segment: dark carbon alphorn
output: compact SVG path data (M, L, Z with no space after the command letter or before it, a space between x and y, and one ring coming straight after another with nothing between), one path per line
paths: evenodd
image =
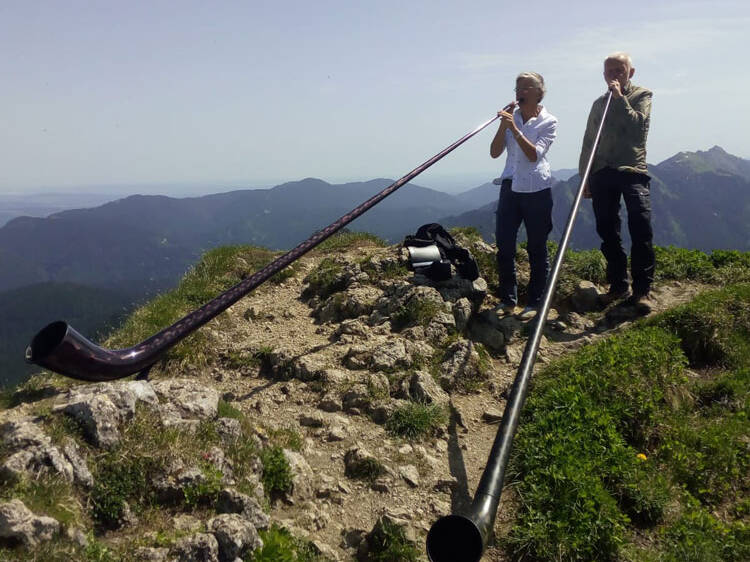
M503 486L506 467L535 361L537 352L565 253L567 248L585 186L588 178L612 96L610 91L586 168L569 215L568 219L545 290L542 305L536 317L533 331L525 347L522 359L507 402L500 425L471 506L467 513L444 516L435 522L428 533L426 541L427 554L431 562L479 562L493 528Z
M26 361L75 379L90 381L106 381L118 379L146 370L156 362L160 356L186 336L208 322L272 276L283 269L374 206L496 120L497 115L479 126L374 196L291 250L187 316L142 342L127 349L113 350L103 348L93 343L63 321L57 321L48 325L35 335L26 351Z

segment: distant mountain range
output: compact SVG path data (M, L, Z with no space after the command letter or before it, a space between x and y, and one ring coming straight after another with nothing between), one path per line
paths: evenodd
M227 244L252 244L275 249L290 249L392 183L389 179L333 185L312 177L267 189L243 190L189 198L135 195L93 208L63 211L44 218L16 217L0 228L0 307L4 303L23 303L24 327L7 315L0 316L3 330L0 334L14 350L12 363L0 361L0 383L24 373L20 353L35 331L51 320L70 318L88 308L91 333L104 329L114 317L131 309L140 298L172 286L206 249ZM750 250L750 162L714 147L707 151L682 152L651 167L653 215L656 243L708 250L719 248ZM427 222L440 222L447 226L475 226L489 242L493 240L498 187L489 182L455 196L410 183L348 226L352 230L368 231L395 243ZM554 238L559 237L580 180L573 169L556 172L562 179L554 188ZM599 247L590 203L584 200L571 242L575 248Z
M652 219L655 243L662 246L671 245L708 251L715 249L727 249L750 250L750 161L729 154L717 145L707 151L681 152L657 165L648 165L651 176ZM558 182L553 188L553 239L560 237L565 226L576 191L580 184L580 176L576 173L566 181ZM475 226L489 242L494 239L496 200L471 211L446 217L440 220L446 226ZM595 231L593 213L590 201L583 200L570 242L574 249L598 248L600 241ZM629 243L625 213L622 208L624 240Z

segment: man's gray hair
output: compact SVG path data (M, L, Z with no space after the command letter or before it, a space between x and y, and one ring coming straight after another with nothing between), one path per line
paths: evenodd
M621 51L612 53L605 58L604 63L610 60L614 60L622 62L626 64L629 69L632 69L633 67L631 56L626 52Z
M516 82L521 79L529 79L535 82L535 86L540 92L540 97L539 102L543 99L546 93L546 87L544 81L544 79L541 74L534 72L522 72L516 77Z

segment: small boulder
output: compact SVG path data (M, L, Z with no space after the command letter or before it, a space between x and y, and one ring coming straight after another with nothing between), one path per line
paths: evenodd
M219 558L222 562L232 562L247 552L262 546L262 542L255 527L246 519L237 514L221 514L209 520L206 527L212 532L218 542Z
M599 299L599 292L595 284L586 280L580 280L570 298L571 306L575 311L581 313L596 311L602 309Z
M175 559L181 562L219 562L219 547L217 539L213 534L207 533L199 533L190 537L186 537L179 540L172 546L169 552L171 559Z
M17 499L6 502L0 503L0 538L19 543L31 548L41 542L51 540L60 530L60 525L54 518L43 516L37 516L26 507L23 502Z
M269 525L269 518L255 498L248 496L230 488L222 490L219 494L216 505L216 509L218 513L231 513L238 514L248 521L257 529L266 529Z

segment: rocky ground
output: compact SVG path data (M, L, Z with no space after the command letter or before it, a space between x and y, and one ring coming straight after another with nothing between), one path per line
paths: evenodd
M400 248L365 246L332 255L303 258L294 276L277 285L268 285L240 301L204 328L216 359L203 367L167 365L154 371L150 380L76 385L66 389L56 385L0 413L2 474L5 482L44 473L59 474L83 491L95 485L87 464L97 452L113 448L140 407L152 409L166 426L195 432L202 420L218 420L224 444L240 436L262 445L278 430L302 436L299 451L285 451L294 474L294 488L263 510L262 466L240 469L219 445L207 459L222 471L221 496L214 510L185 514L165 499L182 538L168 546L139 546L132 556L147 559L234 560L258 547L258 531L275 522L313 543L330 560L368 559L368 535L382 516L402 527L422 552L429 526L439 517L461 508L471 499L487 458L531 326L513 317L501 317L482 277L473 283L459 278L436 284L405 271ZM547 322L536 367L628 325L639 316L634 310L618 305L601 311L595 298L602 289L583 279L566 298L555 303ZM31 512L17 500L0 503L0 536L33 549L60 531L85 544L88 531ZM386 429L394 412L410 402L438 405L448 414L432 435L410 440ZM180 462L154 484L163 498L173 498L206 478L197 467ZM702 287L672 282L655 287L655 312L687 301ZM76 420L86 440L82 450L75 440L50 439L45 420L57 416ZM100 538L122 546L144 529L133 514ZM513 493L508 490L499 509L496 531L501 534L513 518ZM219 416L219 402L229 404L251 421L252 436L233 419ZM476 255L494 250L480 241L465 242ZM503 560L500 550L490 547L483 560Z

